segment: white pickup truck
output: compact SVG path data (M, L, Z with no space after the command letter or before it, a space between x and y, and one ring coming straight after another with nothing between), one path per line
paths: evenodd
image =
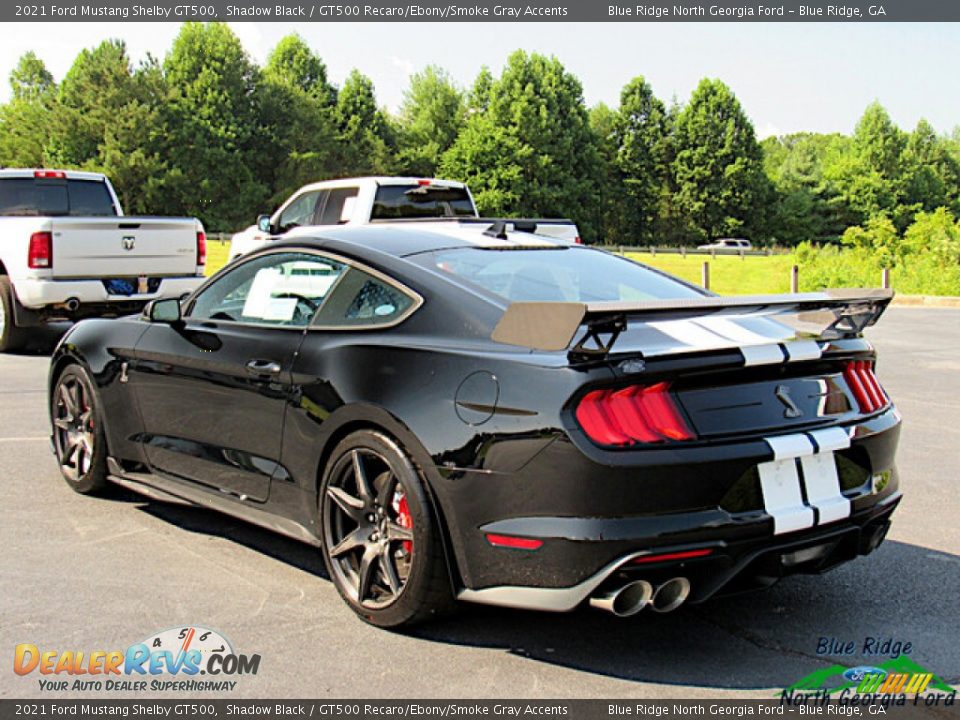
M124 217L116 192L103 174L77 171L2 169L0 173L0 353L15 350L25 343L31 329L51 320L116 315L138 312L148 300L160 297L176 297L194 290L203 280L207 242L202 224L193 218Z
M468 187L461 182L432 178L396 177L364 177L333 180L309 184L299 189L271 216L261 215L256 224L232 236L229 257L230 262L266 244L288 236L315 231L317 226L356 225L379 223L407 222L456 224L487 227L497 219L480 218ZM515 226L508 218L507 229L531 232L569 243L580 243L579 232L573 221L563 219L516 220Z

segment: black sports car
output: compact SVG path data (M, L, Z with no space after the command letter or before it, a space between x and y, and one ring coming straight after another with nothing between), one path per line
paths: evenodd
M901 419L874 375L874 350L860 333L884 311L889 291L833 291L794 295L721 298L629 260L593 248L555 245L528 233L430 228L411 225L341 229L275 244L223 269L186 300L155 300L139 317L81 322L67 333L53 356L49 382L54 449L65 480L80 493L101 491L111 481L153 498L214 508L319 547L341 597L365 620L384 627L416 622L460 600L563 612L587 602L625 617L648 606L662 613L715 595L766 587L790 573L818 573L871 551L882 541L900 496L894 459Z

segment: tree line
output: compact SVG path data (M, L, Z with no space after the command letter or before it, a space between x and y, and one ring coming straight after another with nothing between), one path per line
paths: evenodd
M323 59L295 34L281 39L260 68L225 23L186 23L163 60L151 57L134 66L123 42L114 40L80 52L59 85L35 53L26 53L10 75L11 100L0 107L0 166L84 168L105 172L113 180L128 213L198 215L210 231L230 231L249 224L258 212L274 207L303 183L334 177L370 174L439 176L468 181L483 214L574 218L587 241L619 244L688 245L720 237L746 237L757 243L795 245L801 241L867 243L880 232L902 236L919 216L939 212L942 223L952 222L960 207L960 134L942 136L922 119L910 133L899 129L878 102L867 107L852 135L802 133L758 141L754 127L733 92L721 80L703 79L685 103L664 103L641 75L623 87L618 107L586 106L580 81L555 58L518 51L511 55L499 77L482 67L471 87L459 88L441 68L431 66L412 76L398 114L378 107L373 82L355 69L339 88L330 82Z

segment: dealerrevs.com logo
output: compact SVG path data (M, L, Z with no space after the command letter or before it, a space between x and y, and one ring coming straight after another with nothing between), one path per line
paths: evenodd
M58 692L86 691L139 692L152 691L194 692L201 691L233 691L238 683L237 676L257 675L261 658L259 654L238 654L228 639L216 631L199 625L166 629L131 645L124 650L63 650L42 648L30 643L17 644L14 656L14 672L21 676L36 676L41 691Z

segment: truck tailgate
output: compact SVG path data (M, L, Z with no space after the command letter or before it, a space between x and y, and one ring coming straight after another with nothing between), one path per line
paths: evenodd
M131 277L142 275L153 277L194 275L197 271L197 223L191 218L157 218L135 217L103 218L77 218L63 217L52 219L53 247L53 277L58 278L94 278Z

